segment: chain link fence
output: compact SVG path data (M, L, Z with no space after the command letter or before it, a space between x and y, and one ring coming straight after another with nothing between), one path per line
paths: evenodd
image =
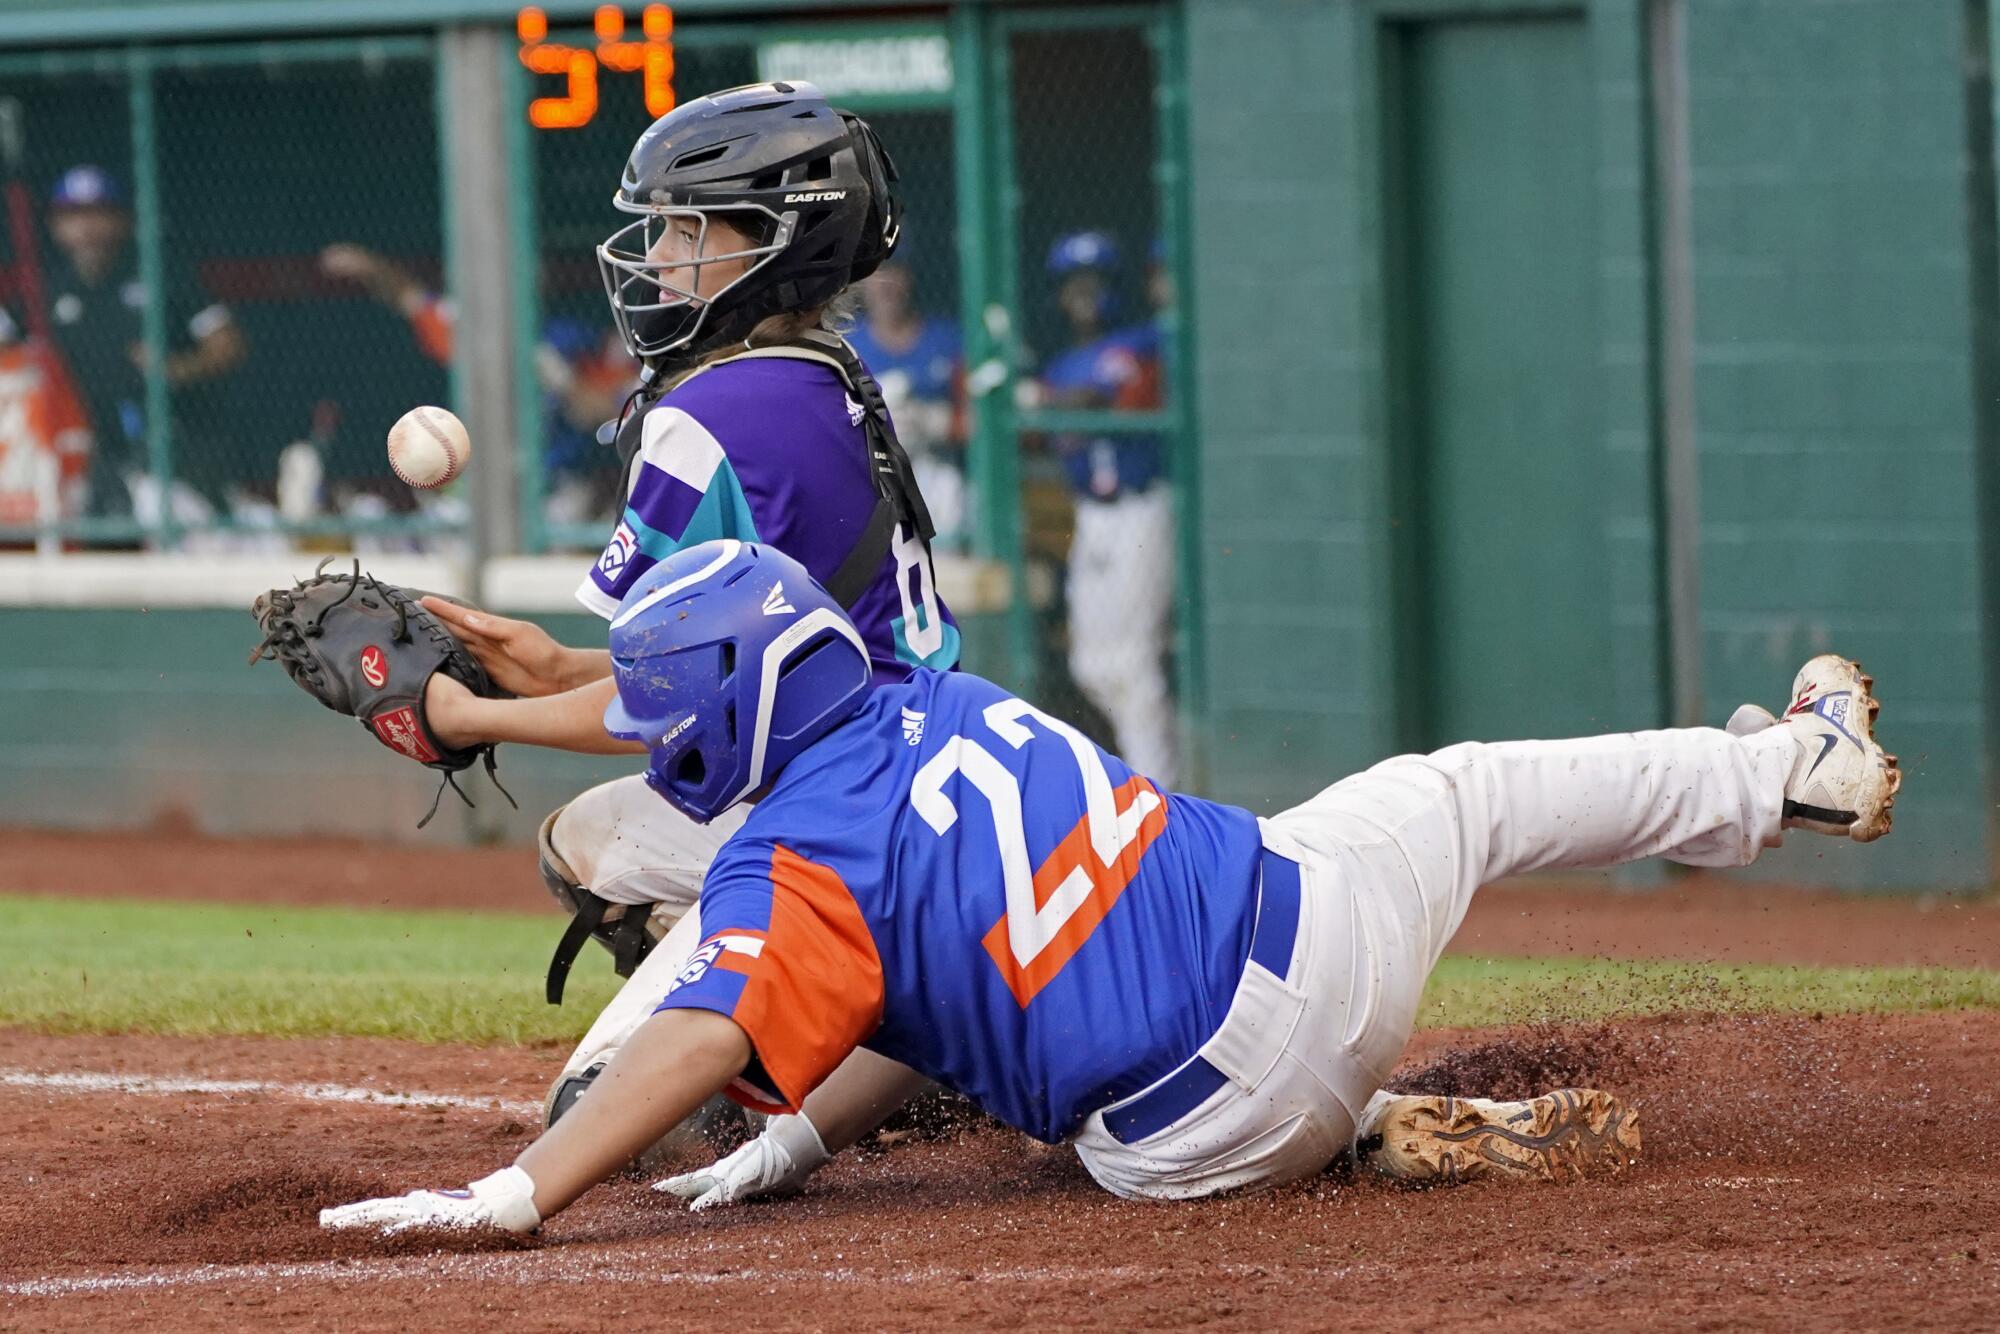
M412 404L447 401L451 311L442 294L443 242L435 64L425 38L137 49L115 56L0 59L0 123L6 152L5 323L0 362L10 368L0 419L0 542L16 546L222 550L404 546L460 528L463 508L448 495L420 500L389 474L381 444L388 425Z
M1034 606L1033 643L1040 670L1033 687L1044 705L1066 713L1149 776L1172 783L1180 772L1173 648L1178 576L1175 535L1177 477L1172 345L1174 293L1162 199L1165 184L1155 91L1159 77L1154 37L1145 25L1105 18L1042 29L1025 15L1007 38L1011 164L1019 198L1013 242L1020 371L1016 384L1019 508L1030 587L1046 584L1057 592Z
M466 551L464 486L416 493L390 476L381 442L391 421L416 403L454 403L446 106L437 44L426 36L178 46L0 56L0 128L6 212L0 257L0 545L68 549ZM1175 379L1170 158L1162 130L1160 13L1138 7L1006 10L948 30L924 21L687 24L673 33L672 95L682 100L765 77L808 77L873 123L899 168L906 220L899 256L858 291L848 332L881 381L939 527L938 549L981 594L961 596L968 665L1032 692L1163 779L1175 776L1174 609L1183 596L1174 532L1185 440ZM610 204L628 149L655 115L641 73L620 67L600 19L507 34L517 112L565 88L530 49L596 53L590 112L510 139L519 285L519 527L527 553L596 552L622 509L616 455L596 438L636 383L609 317L593 249L625 219ZM964 337L977 335L986 361L969 377Z

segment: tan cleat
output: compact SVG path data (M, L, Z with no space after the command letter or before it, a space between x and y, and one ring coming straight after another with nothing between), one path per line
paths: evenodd
M1381 1110L1360 1159L1370 1169L1405 1183L1444 1184L1481 1180L1560 1182L1613 1174L1636 1161L1642 1145L1637 1113L1612 1094L1586 1089L1561 1089L1524 1102L1435 1096L1408 1096L1391 1099Z

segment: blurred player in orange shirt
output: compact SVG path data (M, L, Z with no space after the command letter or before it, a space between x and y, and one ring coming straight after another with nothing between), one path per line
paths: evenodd
M0 529L28 528L79 514L92 447L89 422L68 374L54 351L37 340L24 339L7 313L0 309Z

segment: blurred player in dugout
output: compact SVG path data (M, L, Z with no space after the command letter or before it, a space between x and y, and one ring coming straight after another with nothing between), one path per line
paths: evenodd
M46 342L25 337L5 309L0 308L0 547L28 545L30 528L81 514L92 446L89 422L66 369Z
M1054 436L1047 443L1060 461L1075 502L1067 565L1070 673L1089 701L1103 712L1115 732L1115 746L1137 769L1168 785L1178 780L1176 713L1166 671L1175 571L1173 502L1164 474L1164 449L1159 436L1147 433ZM1160 335L1156 319L1172 299L1156 252L1149 267L1148 296L1154 315L1137 323L1120 325L1116 278L1121 262L1119 248L1108 232L1082 230L1056 239L1046 266L1071 340L1068 347L1047 361L1024 397L1029 405L1052 409L1156 410L1161 404Z
M598 447L595 434L598 424L618 416L621 403L637 381L638 366L626 353L615 331L570 318L552 317L544 321L535 351L536 370L544 404L544 453L548 484L545 514L552 523L582 523L605 519L615 510L620 478L612 452ZM320 267L327 276L353 281L408 320L420 350L433 361L447 365L452 355L456 314L452 303L390 260L357 244L337 243L321 251Z
M51 194L47 228L56 248L44 281L50 332L79 392L94 438L83 509L89 518L156 520L164 500L159 482L147 472L145 309L152 296L140 275L132 238L133 220L121 182L99 166L77 165L61 175ZM177 481L196 490L208 490L221 481L224 461L215 447L218 382L244 361L248 346L228 308L207 298L189 273L170 270L164 294L168 343L160 369L168 387ZM177 511L207 507L184 491L172 498Z
M935 529L934 548L959 549L965 545L968 501L964 465L967 420L961 335L953 321L925 315L916 298L915 278L908 260L901 253L858 287L865 317L844 337L875 375L930 510ZM907 234L900 249L911 249Z

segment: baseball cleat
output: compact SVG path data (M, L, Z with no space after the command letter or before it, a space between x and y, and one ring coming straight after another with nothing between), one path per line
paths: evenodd
M1524 1102L1438 1096L1408 1096L1391 1099L1375 1122L1373 1138L1363 1143L1360 1160L1368 1168L1398 1181L1421 1184L1450 1184L1480 1180L1561 1182L1616 1173L1637 1160L1642 1145L1637 1113L1612 1094L1586 1089L1561 1089Z
M1895 796L1902 778L1896 757L1884 751L1871 734L1881 706L1872 694L1873 680L1854 662L1830 653L1813 658L1800 670L1793 684L1792 699L1781 724L1796 731L1803 750L1785 789L1784 825L1869 843L1890 831Z

